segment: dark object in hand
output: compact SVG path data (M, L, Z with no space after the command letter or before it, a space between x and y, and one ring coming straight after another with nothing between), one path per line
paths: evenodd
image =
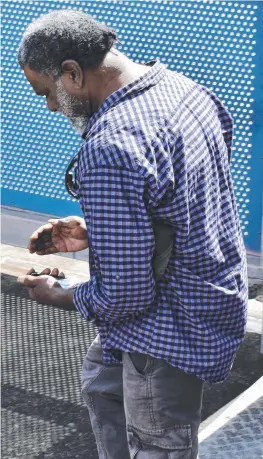
M51 242L52 238L52 234L51 231L47 232L43 231L43 232L38 238L35 242L36 247L36 251L38 251L45 250L46 246L44 245L48 242Z
M38 272L34 272L29 275L36 277L43 275L43 274ZM56 279L65 279L65 276L63 276L57 275L59 276L51 275L51 274L49 275Z

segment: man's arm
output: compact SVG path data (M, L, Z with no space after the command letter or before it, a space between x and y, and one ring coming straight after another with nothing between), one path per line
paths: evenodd
M76 310L75 306L73 301L74 289L66 289L62 288L55 278L50 275L46 275L44 274L38 277L35 277L29 273L25 276L21 276L16 280L25 287L27 287L30 298L42 304L51 305L58 308L69 311L72 310ZM47 267L47 269L43 271L51 271Z
M127 170L102 167L92 170L84 177L85 183L85 195L82 199L82 206L89 235L91 256L94 263L95 269L89 282L82 284L74 290L68 290L61 288L57 281L51 276L34 277L30 275L20 277L18 281L28 288L30 297L38 302L67 310L77 309L88 320L103 322L117 321L145 311L152 304L155 294L155 284L152 266L152 262L155 245L152 225L143 200L144 186L144 180L137 173Z
M94 266L94 271L89 282L79 286L75 291L73 300L80 313L89 320L97 320L101 322L118 321L122 319L144 311L152 304L155 294L155 284L152 267L152 258L154 250L154 237L150 218L147 213L143 197L145 184L144 180L137 172L124 169L115 169L101 166L88 172L83 179L84 183L84 197L82 197L82 206L89 236L91 256Z

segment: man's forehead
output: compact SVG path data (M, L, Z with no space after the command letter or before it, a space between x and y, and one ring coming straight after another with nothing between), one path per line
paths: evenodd
M32 86L35 91L37 92L49 87L52 85L53 81L48 75L44 75L34 71L30 67L26 66L23 70L27 79Z

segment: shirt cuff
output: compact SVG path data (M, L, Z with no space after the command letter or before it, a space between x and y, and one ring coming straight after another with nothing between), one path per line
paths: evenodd
M84 296L86 299L88 296L89 282L85 283L79 284L77 284L74 292L73 298L73 302L77 310L81 315L83 318L91 322L95 322L96 320L96 316L92 310L87 307L87 301L83 301Z

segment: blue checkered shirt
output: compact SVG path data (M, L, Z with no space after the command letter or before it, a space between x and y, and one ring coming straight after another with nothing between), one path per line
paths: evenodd
M224 380L228 374L238 347L244 336L246 316L247 294L246 258L229 167L232 141L232 120L222 103L206 88L156 62L145 75L110 95L88 122L84 135L85 140L79 153L75 172L81 206L87 226L89 245L90 281L82 284L75 290L74 304L84 318L95 323L99 330L105 363L120 362L121 351L145 353L168 362L172 365L213 383ZM173 229L172 253L162 278L155 281L152 263L155 247L153 221L167 222Z

